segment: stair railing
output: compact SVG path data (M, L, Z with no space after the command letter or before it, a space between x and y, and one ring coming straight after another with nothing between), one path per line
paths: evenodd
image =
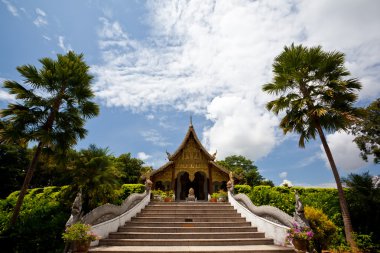
M92 225L91 231L102 238L108 238L109 233L117 231L119 227L123 226L128 221L148 205L150 201L152 183L148 178L145 183L145 192L140 194L138 193L134 193L129 196L123 202L120 206L110 204L106 204L98 207L94 209L87 214L83 218L82 216L81 222ZM91 242L91 246L96 246L99 244L99 240Z
M233 195L233 187L231 187L232 190L229 189L228 194L228 200L235 209L248 221L257 226L258 230L265 233L267 237L274 240L274 244L284 246L286 245L287 232L290 227L294 221L294 218L293 218L279 209L271 206L255 206L251 201L245 194L241 194Z

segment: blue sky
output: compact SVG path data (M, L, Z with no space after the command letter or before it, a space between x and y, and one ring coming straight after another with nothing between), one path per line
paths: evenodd
M78 144L77 148L85 148L93 142L101 147L108 147L114 155L129 152L156 168L165 163L165 151L174 152L181 142L188 128L190 114L199 137L210 152L218 151L217 160L233 154L243 155L255 161L263 176L279 184L285 179L296 185L313 186L334 186L333 175L326 163L319 140L310 141L304 149L299 149L297 135L284 136L278 126L279 119L265 109L265 103L272 98L261 91L261 86L272 79L271 66L274 57L280 53L284 46L294 42L310 46L321 45L326 50L337 50L346 53L347 66L353 76L359 78L363 85L358 104L365 105L380 95L380 17L378 13L380 2L368 0L360 1L308 1L304 0L272 1L225 0L173 1L31 1L0 0L0 82L7 79L21 81L15 67L24 64L39 65L38 60L43 57L53 57L71 50L85 55L86 62L91 66L91 72L95 77L93 85L97 101L101 107L101 115L87 122L88 136ZM380 174L379 167L362 161L350 135L338 132L327 135L342 177L352 172L361 173L369 170L371 174ZM4 107L13 98L0 88L0 107Z

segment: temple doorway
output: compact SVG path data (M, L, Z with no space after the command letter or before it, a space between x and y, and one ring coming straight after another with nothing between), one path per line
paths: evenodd
M194 193L197 200L207 200L208 192L208 182L206 174L203 172L199 171L195 173L193 182L190 180L189 173L187 172L180 172L177 177L175 182L176 196L176 200L186 200L190 188L194 188Z

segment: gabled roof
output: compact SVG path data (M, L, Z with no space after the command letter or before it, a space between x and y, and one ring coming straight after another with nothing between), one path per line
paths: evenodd
M215 156L212 155L208 153L208 152L204 147L198 138L196 133L192 124L191 125L190 123L189 128L184 139L181 144L177 149L172 155L168 156L169 161L171 161L175 160L180 153L185 147L187 142L190 138L192 136L202 152L209 160L213 161L215 160Z

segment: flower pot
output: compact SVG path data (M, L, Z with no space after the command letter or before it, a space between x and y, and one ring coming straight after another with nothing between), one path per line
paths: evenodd
M217 202L217 198L210 198L210 202L215 202L216 203Z
M165 197L164 202L172 202L172 197Z
M309 244L309 241L308 240L300 239L295 239L297 238L293 239L292 244L294 245L295 249L297 249L299 251L307 252Z
M84 253L88 252L90 245L91 241L73 241L73 252L80 253Z

